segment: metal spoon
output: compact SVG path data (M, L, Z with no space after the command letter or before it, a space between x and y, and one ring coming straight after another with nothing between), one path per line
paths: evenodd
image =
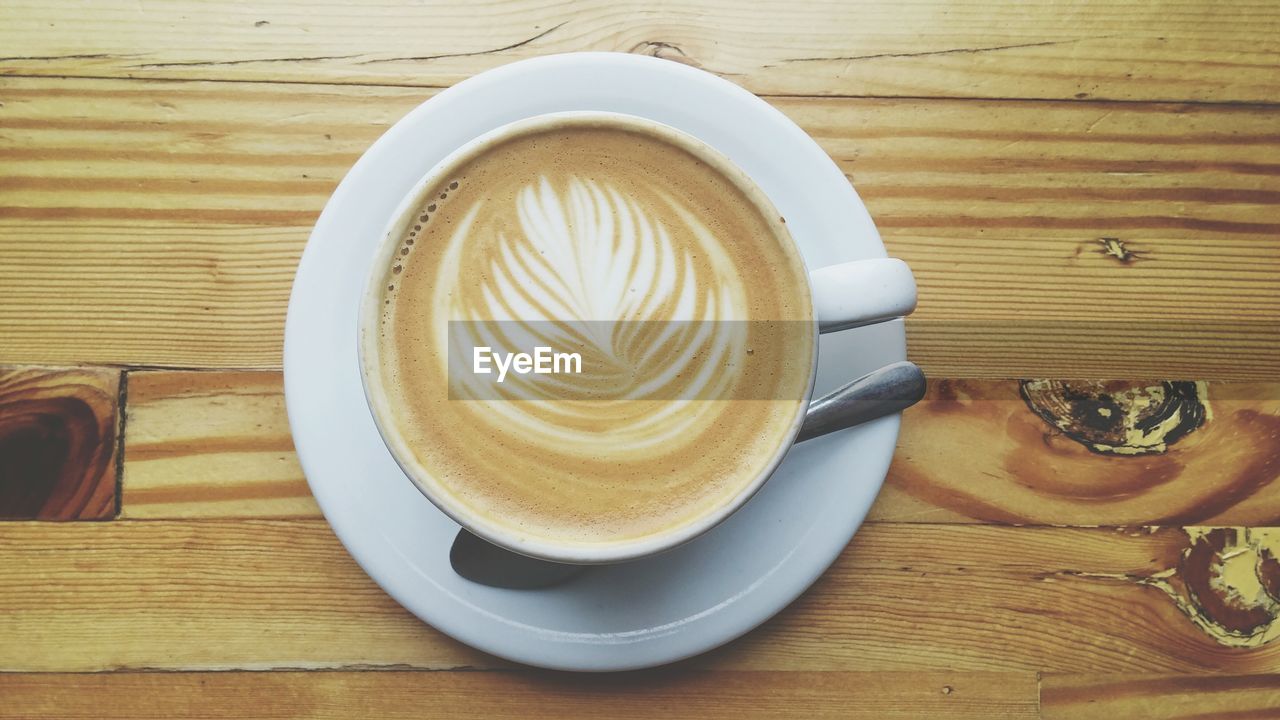
M901 361L886 366L853 381L811 403L803 424L795 442L801 442L902 411L918 402L925 394L925 378L919 367L909 361ZM468 580L493 587L512 589L536 589L560 584L579 574L590 566L559 563L528 557L494 545L461 528L450 550L450 562L455 572Z

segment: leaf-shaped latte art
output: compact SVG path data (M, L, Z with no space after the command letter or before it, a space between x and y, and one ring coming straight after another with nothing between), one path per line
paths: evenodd
M464 285L455 279L450 292L436 296L450 307L449 359L455 396L480 400L492 423L539 437L559 447L587 453L600 442L616 447L620 441L638 450L677 438L702 422L704 409L688 406L689 401L722 398L734 379L729 369L746 353L742 319L745 290L720 242L692 209L662 191L650 193L658 202L641 203L610 185L572 177L558 187L543 178L517 192L512 225L497 232L486 252L486 271L477 283ZM581 355L582 374L507 374L503 382L471 373L472 349L479 345L501 352L529 352L540 346ZM458 255L477 213L491 211L476 206L454 233L449 252ZM609 412L607 437L597 431L604 412ZM582 407L563 400L592 401L589 413Z
M379 278L380 325L365 326L363 350L376 349L379 368L362 367L379 425L401 464L433 499L460 515L545 542L624 547L633 541L664 536L730 506L752 491L777 462L801 418L812 382L816 331L804 267L778 215L750 183L699 142L626 119L588 116L529 126L439 165L413 195L413 212L398 216L393 262ZM578 361L542 374L528 365L542 350Z

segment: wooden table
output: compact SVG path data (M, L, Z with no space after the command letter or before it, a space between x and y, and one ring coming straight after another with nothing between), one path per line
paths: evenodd
M1280 715L1280 528L1280 392L1280 7L1273 3L953 2L874 3L623 0L489 2L367 7L324 0L242 3L6 0L0 11L0 458L0 568L0 717L748 717L1251 717ZM587 49L648 53L718 73L764 96L818 139L861 192L892 253L911 262L920 283L920 309L908 324L910 354L934 378L927 402L907 414L896 461L870 521L828 574L788 610L742 640L669 669L599 678L522 670L449 640L401 610L356 567L318 514L294 455L282 404L280 358L285 306L296 262L323 202L358 155L395 120L437 90L483 69L536 54Z

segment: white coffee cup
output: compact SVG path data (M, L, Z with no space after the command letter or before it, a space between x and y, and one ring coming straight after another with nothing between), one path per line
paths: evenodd
M361 372L366 398L381 437L405 474L429 500L470 532L502 548L533 557L565 563L598 564L632 560L666 551L701 535L740 509L773 474L799 433L806 414L798 413L784 441L780 442L768 465L729 502L659 535L598 547L560 543L517 535L432 488L427 469L420 464L389 412L379 361L378 330L385 274L396 256L401 237L414 220L428 190L461 161L519 132L580 119L614 123L642 131L688 150L734 182L769 217L779 217L768 197L745 172L707 144L667 125L639 117L615 113L584 111L542 115L510 123L484 134L461 146L429 171L401 202L377 250L366 287L358 328ZM819 334L882 322L910 314L916 303L916 285L907 263L895 258L876 258L850 262L809 270L807 291L812 303L816 332L812 334L811 362L803 405L810 404L816 376ZM795 243L784 224L781 235Z

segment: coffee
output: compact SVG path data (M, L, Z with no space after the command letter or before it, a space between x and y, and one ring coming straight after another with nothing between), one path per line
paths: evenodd
M366 364L383 433L433 496L513 536L563 545L603 546L660 537L732 504L772 467L797 424L812 372L815 332L805 270L782 223L760 193L724 161L692 138L632 122L580 117L542 124L476 147L433 175L393 232L397 243L376 277L377 322L366 345ZM506 336L514 325L535 328L530 334L580 350L585 364L610 370L574 376L507 375L504 398L466 399L471 378L459 372L456 327L482 337Z

